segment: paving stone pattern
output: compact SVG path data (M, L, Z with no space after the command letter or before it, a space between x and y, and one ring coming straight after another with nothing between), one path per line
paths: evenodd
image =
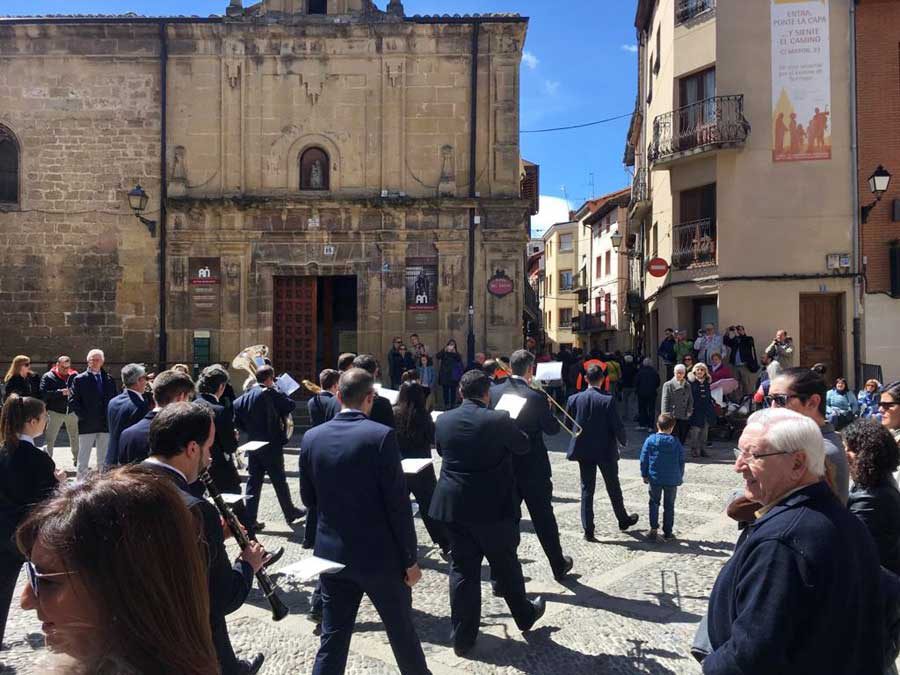
M632 428L619 466L627 509L640 513L640 521L633 531L619 533L599 474L595 505L598 544L585 542L580 534L578 465L566 461L564 451L568 438L564 432L548 439L553 467L554 505L565 552L575 558L574 575L564 583L556 583L524 510L520 551L528 593L543 595L548 601L547 614L527 635L517 630L504 602L491 595L486 565L482 576L482 632L469 659L455 657L449 639L448 567L437 554L419 517L415 518L424 576L413 592L415 619L431 670L437 675L456 673L550 674L575 673L700 673L700 667L688 653L695 628L706 607L709 592L737 537L736 527L722 515L724 501L740 481L733 471L732 443L715 444L708 459L688 460L684 485L678 492L675 529L678 541L668 544L648 543L647 489L641 481L637 457L645 434ZM310 673L319 641L305 617L313 587L281 580L282 596L292 614L278 624L271 621L265 600L255 587L246 605L228 618L235 650L245 657L259 650L267 654L263 674ZM373 675L398 673L387 639L375 609L364 599L359 614L346 673ZM15 600L5 634L10 649L0 652L0 673L41 673L39 658L44 649L36 614L23 612ZM281 566L311 554L301 548L303 524L289 528L283 521L272 486L266 483L259 517L269 525L261 537L264 544L288 547ZM288 482L298 502L297 449L287 449ZM72 458L66 448L58 448L55 459L69 470Z

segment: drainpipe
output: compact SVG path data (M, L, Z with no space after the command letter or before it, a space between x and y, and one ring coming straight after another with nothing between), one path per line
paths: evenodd
M167 24L162 20L159 24L160 56L160 106L161 114L160 137L160 210L158 227L159 239L158 265L159 289L159 309L158 372L166 368L168 355L167 326L167 67L168 61Z
M472 47L470 111L469 195L470 199L476 199L477 164L476 160L477 146L477 108L479 43L480 23L476 20L472 25ZM475 348L474 317L474 297L475 259L476 208L472 206L469 210L468 252L468 323L467 346L467 364L474 364Z
M853 282L853 310L852 333L853 367L855 391L860 391L862 378L861 335L861 319L860 296L862 289L862 280L859 274L860 264L860 247L859 243L860 231L858 127L857 116L857 68L856 45L856 1L850 4L850 61L849 68L850 94L849 98L851 130L851 181L852 193L850 202L852 207L851 243L852 247L851 260L851 270Z

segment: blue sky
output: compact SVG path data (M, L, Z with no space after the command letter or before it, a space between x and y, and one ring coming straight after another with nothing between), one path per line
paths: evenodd
M523 61L521 83L521 129L525 131L587 122L632 112L635 98L636 76L635 32L633 25L636 0L404 0L406 14L515 12L531 18ZM585 199L610 192L631 184L622 164L627 118L590 128L541 134L522 134L522 156L541 165L542 208L534 224L541 227L566 217L563 185L571 208L577 208ZM131 11L149 15L199 15L222 14L228 0L3 0L1 12L5 15L22 15L90 13L114 14ZM383 9L388 0L376 0L376 4Z

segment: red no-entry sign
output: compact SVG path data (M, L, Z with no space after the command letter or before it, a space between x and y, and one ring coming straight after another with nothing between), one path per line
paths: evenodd
M663 259L658 257L649 261L647 265L647 270L650 275L656 277L663 277L669 272L669 264Z

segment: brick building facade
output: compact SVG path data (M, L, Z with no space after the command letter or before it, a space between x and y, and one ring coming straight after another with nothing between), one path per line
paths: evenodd
M309 378L344 349L386 354L393 336L417 332L434 351L452 336L464 347L471 317L476 349L507 353L521 343L525 243L530 202L520 196L518 76L527 20L518 16L404 17L401 3L394 1L382 12L369 0L332 0L307 7L303 0L267 0L246 9L233 1L225 17L154 19L132 17L20 19L0 21L0 133L17 152L16 193L0 205L0 305L7 319L0 326L0 362L25 352L38 364L64 350L80 362L89 347L103 346L110 361L156 361L159 343L159 288L165 288L167 362L229 361L244 346L262 343L272 347L276 366ZM126 194L138 182L151 197L145 217L158 220L165 247L129 211ZM500 276L513 280L513 293L489 294L488 280ZM477 87L477 107L471 101L473 80Z

